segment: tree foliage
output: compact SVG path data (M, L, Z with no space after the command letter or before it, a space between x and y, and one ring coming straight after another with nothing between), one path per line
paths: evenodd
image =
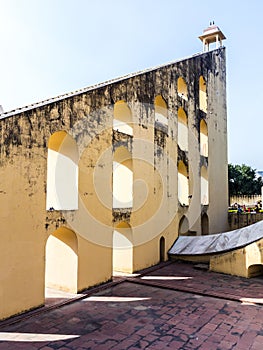
M256 173L256 169L252 169L251 167L244 164L240 165L236 165L228 164L228 174L229 192L229 196L238 195L257 195L261 194L261 187L263 186L263 182L261 177L257 177Z

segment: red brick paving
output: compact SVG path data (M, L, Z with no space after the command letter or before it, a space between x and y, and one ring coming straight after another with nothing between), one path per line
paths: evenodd
M18 349L31 350L51 350L55 349L66 350L79 350L138 349L159 350L163 349L184 350L192 349L205 350L263 350L263 278L247 279L219 274L195 269L193 264L175 262L170 264L161 264L158 269L149 269L142 275L125 279L116 285L112 284L96 293L84 299L65 304L59 307L40 311L27 317L16 318L14 323L0 322L0 350L14 350ZM61 337L57 340L49 336ZM10 341L4 341L8 335ZM244 299L250 301L244 304Z

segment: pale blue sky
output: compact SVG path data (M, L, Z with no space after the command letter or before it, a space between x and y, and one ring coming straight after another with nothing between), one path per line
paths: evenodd
M262 62L263 52L262 44L263 32L262 18L263 0L223 0L219 1L195 0L182 1L178 0L110 0L0 0L0 103L6 111L67 92L72 91L119 76L182 58L202 51L201 41L197 38L213 19L226 36L227 60L228 143L229 161L235 164L245 163L257 169L263 169L262 145L263 119L263 66Z

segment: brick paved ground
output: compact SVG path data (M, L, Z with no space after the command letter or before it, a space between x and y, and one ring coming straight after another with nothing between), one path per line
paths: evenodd
M112 285L84 299L70 303L55 309L45 310L28 318L22 317L13 324L5 322L0 323L0 350L14 350L18 349L33 350L37 349L48 350L56 349L65 350L76 349L80 350L89 349L101 350L116 349L147 349L151 350L170 349L177 349L186 350L190 349L211 350L237 349L242 350L263 350L263 278L257 278L249 280L195 269L192 264L177 263L165 264L158 269L137 277L131 277L116 285Z

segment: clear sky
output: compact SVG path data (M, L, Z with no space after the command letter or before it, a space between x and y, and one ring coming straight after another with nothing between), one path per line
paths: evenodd
M0 0L0 103L6 111L75 90L119 76L182 58L202 51L202 44L198 37L211 21L215 21L228 39L224 42L227 49L227 85L229 162L236 164L247 164L258 170L263 169L263 142L262 138L263 128L263 48L262 44L263 32L262 16L263 12L263 0L222 0L218 1L196 0L73 0Z

